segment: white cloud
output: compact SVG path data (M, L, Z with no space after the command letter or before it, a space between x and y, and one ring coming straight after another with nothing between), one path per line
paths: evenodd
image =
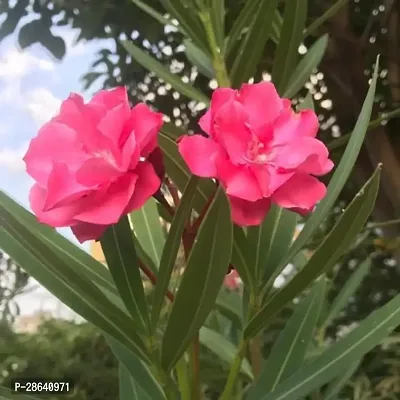
M8 147L0 148L0 169L3 170L5 169L10 172L21 172L25 171L25 165L22 159L26 152L28 148L29 142L27 141L23 143L23 144L16 148L12 148Z
M39 126L48 121L58 112L62 101L47 89L43 87L40 87L26 93L26 102L29 113L38 125Z
M21 78L34 69L38 69L46 71L54 71L54 63L48 60L41 58L39 58L25 51L20 51L13 49L5 53L0 59L0 78L15 79Z

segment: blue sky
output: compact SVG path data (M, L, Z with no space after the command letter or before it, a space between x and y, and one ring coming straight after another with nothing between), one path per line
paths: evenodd
M28 194L32 181L25 171L25 167L22 159L29 142L36 134L41 125L50 119L58 110L61 101L67 97L70 92L77 92L89 97L97 88L90 89L87 93L82 92L81 76L89 70L90 64L100 46L99 42L83 43L74 46L74 42L78 32L70 29L58 29L57 33L61 35L67 43L67 54L62 61L55 60L41 45L35 45L23 51L18 50L16 35L12 35L0 42L0 189L4 191L29 209ZM60 314L65 314L58 304L43 290L37 290L34 295L30 294L20 298L19 303L22 314L29 314L40 308L56 311ZM61 229L61 233L77 244L69 229ZM103 42L100 47L105 47Z

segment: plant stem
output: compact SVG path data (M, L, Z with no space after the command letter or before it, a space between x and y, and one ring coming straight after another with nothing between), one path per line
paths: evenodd
M263 362L262 351L263 344L262 339L262 330L255 337L251 339L249 344L251 361L252 370L254 377L255 381L259 378ZM261 306L261 302L262 296L253 292L254 293L250 293L249 306L249 320L258 312Z
M191 392L189 376L186 362L184 357L183 355L177 363L175 368L176 370L179 389L181 396L181 400L191 400Z
M239 345L239 349L234 360L229 373L227 382L225 386L224 390L219 400L232 400L232 394L235 389L237 381L238 375L239 375L243 359L245 355L247 344L247 340L242 339Z
M216 76L219 87L230 87L231 85L230 80L228 75L224 58L223 54L217 43L211 20L210 12L208 10L202 11L199 15L205 29L208 39L213 60L212 61Z
M148 278L152 283L154 285L156 285L157 281L157 278L151 270L139 259L138 260L139 267L141 270ZM167 291L166 296L172 303L174 300L174 294L169 291Z
M192 342L191 349L190 360L192 375L191 377L192 381L192 395L191 400L200 400L201 398L200 372L200 365L199 361L200 357L200 348L199 335L197 334Z

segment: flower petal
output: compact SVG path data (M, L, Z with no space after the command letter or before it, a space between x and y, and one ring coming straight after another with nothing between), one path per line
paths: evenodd
M231 196L228 196L229 201L231 206L231 213L233 222L238 225L243 226L253 226L261 224L268 212L270 208L271 204L271 200L268 198L263 198L257 201L253 202L248 201Z
M226 191L227 195L236 197L241 199L246 200L253 202L263 197L261 192L259 183L256 177L251 170L244 166L245 167L238 168L237 172L233 173L226 182Z
M328 159L329 153L327 148L320 140L310 137L301 137L294 139L289 145L279 147L275 156L273 162L278 168L282 168L288 170L297 170L297 172L308 173L316 175L323 175L330 171L333 167L333 163Z
M296 138L307 137L315 138L318 132L319 124L317 116L313 110L303 110L297 114L290 108L283 110L274 127L274 140L273 138L274 145L279 145L289 143Z
M88 199L86 208L73 217L78 221L85 222L94 224L107 225L113 224L118 222L129 202L135 190L136 181L138 180L138 176L133 173L127 173L109 186L106 192L93 197L93 199Z
M49 225L53 227L63 227L70 226L74 223L73 218L79 208L79 204L77 203L70 204L62 207L58 207L48 211L43 211L44 204L46 196L46 190L41 187L37 184L34 184L30 191L29 198L30 206L33 212L36 216L39 222Z
M122 145L130 134L134 135L140 150L140 154L145 157L152 152L157 145L157 135L163 123L162 114L154 112L144 103L139 103L131 111L130 117L129 121L125 125L123 134L121 137L120 145Z
M85 241L92 240L96 240L100 238L108 227L107 225L103 225L91 224L82 222L79 222L75 225L71 226L71 230L80 243L84 243Z
M304 174L296 174L277 190L271 197L273 202L284 208L291 209L301 209L306 212L312 210L317 202L319 202L326 194L327 189L323 183L322 183L316 178L312 176Z
M214 118L214 137L222 146L227 152L233 163L238 164L246 163L245 158L248 146L251 139L251 134L246 125L247 121L247 117L241 104L236 101L231 101L220 107Z
M47 192L42 210L47 211L53 208L67 205L88 194L91 190L90 185L83 185L76 180L75 175L69 169L67 164L54 161L53 166L47 184Z
M105 109L109 110L118 106L118 105L126 103L129 104L126 87L122 86L109 90L101 90L96 93L88 104L98 104L104 106Z
M243 84L239 92L239 100L243 105L249 119L249 122L253 130L257 131L264 126L272 123L275 121L283 107L282 101L277 92L274 85L270 82L264 81L256 84Z
M87 187L91 187L102 184L108 182L113 181L122 174L123 171L116 167L113 163L109 162L106 158L100 157L93 157L84 162L78 170L76 174L76 179L78 183Z
M140 162L135 170L135 174L137 174L138 178L136 182L135 190L129 201L124 213L128 213L134 210L141 208L152 195L155 194L160 187L161 181L156 172L152 164L146 161Z
M38 136L31 140L28 150L23 159L26 165L26 169L29 175L38 182L41 186L45 187L53 165L53 160L68 164L71 170L76 169L87 157L79 145L79 141L76 132L66 125L55 122L49 122L42 127L39 131Z
M221 150L219 145L214 141L212 139L206 138L200 135L193 135L191 136L185 136L180 139L178 146L179 151L184 160L193 174L202 177L216 177L217 173L215 161Z

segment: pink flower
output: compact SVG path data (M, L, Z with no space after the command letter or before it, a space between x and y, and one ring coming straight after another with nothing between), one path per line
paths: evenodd
M226 287L229 289L234 290L239 288L242 281L238 273L234 268L230 273L225 276L223 284Z
M292 110L290 101L279 97L273 84L269 82L262 82L257 84L244 84L239 91L225 88L215 90L212 97L211 107L199 121L200 127L208 134L207 138L201 135L185 136L179 140L179 150L192 173L198 176L218 179L226 191L230 202L233 221L238 225L247 226L260 224L267 213L272 201L280 206L302 214L312 211L316 203L326 195L326 187L316 177L327 173L334 167L324 143L316 139L319 126L316 114L311 110L306 110L296 113Z
M162 115L152 111L144 104L139 104L131 109L128 100L126 88L120 87L110 91L99 91L89 103L85 104L81 96L73 94L62 103L59 114L41 128L37 137L32 140L24 159L28 173L36 182L30 192L30 204L39 221L54 227L71 227L73 232L80 242L99 238L108 226L118 222L121 216L141 207L160 187L161 181L152 164L146 159L153 157L153 153L157 146L157 135L162 123Z

